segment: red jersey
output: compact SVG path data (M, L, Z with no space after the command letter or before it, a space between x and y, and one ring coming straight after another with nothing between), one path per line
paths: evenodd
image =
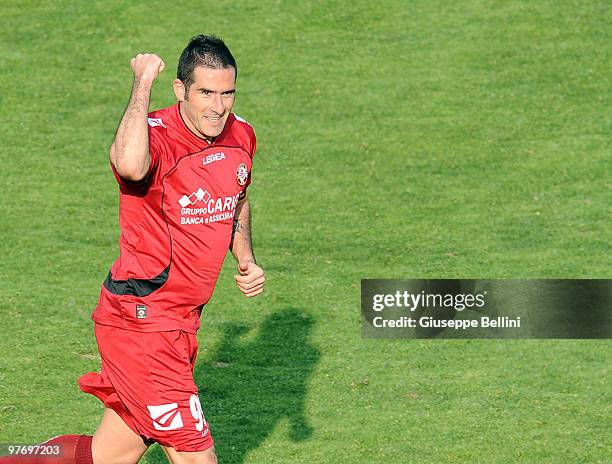
M236 206L250 182L252 161L256 147L255 133L249 123L231 113L222 132L211 144L196 135L187 128L176 105L149 114L149 150L152 166L144 181L137 183L124 181L114 172L120 186L120 255L103 283L99 301L91 319L99 323L131 330L152 332L178 329L193 333L199 328L201 309L210 299L230 243Z

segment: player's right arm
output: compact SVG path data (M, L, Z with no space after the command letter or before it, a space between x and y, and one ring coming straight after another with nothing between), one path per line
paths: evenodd
M149 153L148 128L147 120L151 90L155 79L165 66L163 60L155 54L137 54L131 61L131 67L134 74L134 80L130 100L117 130L115 138L110 149L110 160L119 176L128 181L140 181L147 175L151 161Z

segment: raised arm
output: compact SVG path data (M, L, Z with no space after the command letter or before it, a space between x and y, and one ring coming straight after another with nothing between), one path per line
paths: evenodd
M117 130L116 135L110 150L110 159L116 171L123 179L131 181L140 181L148 174L150 163L147 117L148 113L151 89L154 81L158 75L165 67L163 60L155 54L139 54L131 59L131 67L134 74L134 80L130 100Z
M246 297L252 297L262 293L264 289L265 275L263 269L257 265L255 259L252 247L251 235L250 212L250 206L246 198L238 203L234 221L234 229L230 249L238 262L238 270L239 274L234 276L238 287L243 292Z

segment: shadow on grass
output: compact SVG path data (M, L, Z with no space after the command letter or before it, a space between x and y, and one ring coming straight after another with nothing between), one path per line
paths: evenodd
M242 464L247 454L260 446L280 421L287 419L289 424L289 438L295 442L307 440L313 433L305 415L304 406L308 379L319 358L319 352L308 342L313 322L310 316L298 309L288 309L272 314L263 322L255 338L248 341L246 335L250 329L242 325L231 325L226 328L220 345L197 366L194 374L206 418L210 425L220 463L227 464ZM167 462L158 446L146 455L150 463Z

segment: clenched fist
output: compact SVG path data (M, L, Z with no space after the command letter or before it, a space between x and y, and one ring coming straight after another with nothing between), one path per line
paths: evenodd
M265 275L263 269L251 261L240 261L238 267L239 275L235 275L234 277L239 288L246 297L252 297L258 295L264 291Z
M153 82L158 75L160 73L165 69L165 64L159 56L155 54L139 54L130 60L130 64L136 80L145 80Z

